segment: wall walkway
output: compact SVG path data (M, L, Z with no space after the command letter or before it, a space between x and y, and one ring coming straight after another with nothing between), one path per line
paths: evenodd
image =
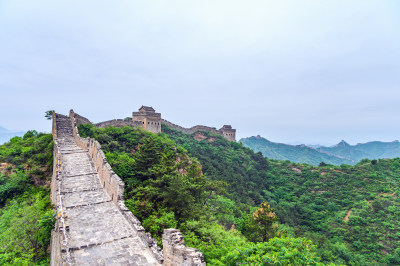
M51 265L159 265L163 263L167 265L205 265L203 256L198 250L184 246L184 242L174 241L180 233L177 229L168 229L163 237L163 241L165 248L164 257L155 240L145 231L140 222L125 206L123 198L124 183L113 171L106 159L99 143L95 140L88 138L81 138L77 131L76 124L89 122L89 120L76 114L71 110L69 117L53 113L54 158L53 177L51 187L51 198L57 209L57 220L55 228L52 233L51 248ZM173 235L171 230L175 230Z
M55 133L56 177L53 181L52 188L53 201L58 208L58 220L55 232L53 232L52 251L52 265L68 264L73 265L157 265L161 262L145 242L141 238L131 221L126 218L114 202L112 197L106 191L101 181L93 160L87 151L75 144L71 122L69 117L56 114L55 119Z

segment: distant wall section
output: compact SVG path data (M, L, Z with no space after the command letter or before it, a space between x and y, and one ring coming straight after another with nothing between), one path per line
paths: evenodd
M186 128L182 127L164 119L161 119L162 123L174 129L188 134L192 134L198 131L206 131L221 135L225 138L231 141L236 141L236 129L234 129L229 125L225 125L220 129L218 130L214 128L206 126L200 125L194 126L190 128Z

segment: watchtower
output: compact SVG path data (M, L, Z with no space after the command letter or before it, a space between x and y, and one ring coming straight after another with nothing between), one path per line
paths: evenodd
M138 112L133 112L132 115L132 119L134 123L135 124L141 127L145 130L154 133L160 133L161 131L161 113L156 113L154 109L151 107L145 106L141 106Z
M233 129L231 125L224 125L219 131L222 133L223 137L231 141L236 141L236 129Z

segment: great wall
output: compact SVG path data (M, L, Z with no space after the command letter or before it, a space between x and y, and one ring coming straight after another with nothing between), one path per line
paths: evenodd
M199 250L185 246L182 234L176 229L166 229L162 237L163 245L163 251L158 247L156 241L145 231L140 222L128 209L125 205L123 196L124 184L120 177L115 174L107 161L99 143L93 139L80 137L77 128L80 124L91 123L88 119L77 114L71 109L69 116L53 113L54 165L51 186L51 199L57 210L57 221L51 237L51 265L194 265L205 266L203 254ZM140 126L149 131L161 130L161 121L155 121L151 118L156 117L151 110L149 116L142 110L135 121L135 112L131 121L118 119L95 124L99 127L114 126ZM226 135L230 138L235 135ZM222 136L224 131L219 131Z
M171 128L181 131L188 134L192 134L198 131L205 131L212 132L216 134L220 135L227 139L231 141L236 141L236 129L234 129L229 125L225 125L221 128L217 130L217 129L207 126L200 125L194 126L190 128L185 128L180 126L161 118L161 114L156 112L152 107L142 106L138 112L132 112L132 119L127 120L125 119L115 119L107 121L94 124L97 127L109 127L107 126L121 127L125 126L140 127L148 131L155 133L161 133L161 125L164 124ZM85 124L92 123L87 119L78 115L76 115L79 122Z

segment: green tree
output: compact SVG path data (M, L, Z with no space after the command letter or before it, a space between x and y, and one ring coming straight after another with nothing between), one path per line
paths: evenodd
M47 250L50 240L50 233L54 225L55 220L49 199L49 194L45 191L39 191L33 194L28 193L21 197L13 200L4 208L0 212L0 264L27 264L36 263L41 260L47 261Z
M274 212L275 210L270 206L268 202L265 202L260 204L259 208L250 216L248 222L245 227L244 233L249 240L253 242L264 242L271 238L276 236L278 226L274 223L278 220Z
M324 265L320 262L320 258L315 253L315 246L313 246L311 241L304 238L293 238L289 237L279 238L275 237L266 242L254 244L255 243L249 243L242 247L234 249L221 259L221 265L238 265L242 264L251 265Z
M45 117L47 120L51 120L53 116L53 113L56 111L52 110L49 110L45 112Z

